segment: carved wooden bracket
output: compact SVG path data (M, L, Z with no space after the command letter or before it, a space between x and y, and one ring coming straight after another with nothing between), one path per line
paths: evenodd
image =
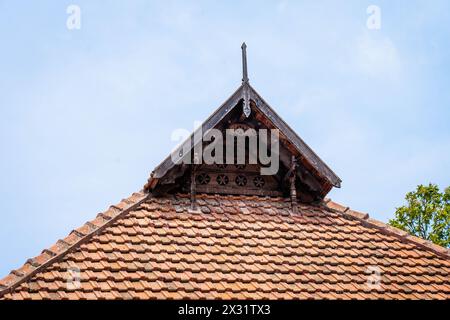
M291 166L289 171L291 172L289 179L290 183L290 188L291 204L293 213L297 213L297 201L296 182L296 178L297 174L296 173L297 161L294 155L291 158Z

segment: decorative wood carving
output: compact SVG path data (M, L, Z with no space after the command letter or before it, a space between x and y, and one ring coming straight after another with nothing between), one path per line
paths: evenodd
M241 129L243 133L250 129L279 129L279 153L280 167L277 173L271 176L260 176L261 164L248 163L258 151L253 148L246 150L246 164L241 163L209 165L191 160L195 165L188 164L180 161L189 156L194 158L191 153L179 154L176 162L170 156L161 163L154 171L144 189L155 194L162 194L182 191L191 193L193 209L195 205L195 196L197 192L230 194L248 194L272 196L282 195L291 199L294 208L298 201L306 202L319 201L334 187L339 187L341 180L277 114L264 100L249 83L247 71L247 65L246 44L242 44L243 74L242 84L231 97L202 124L201 129L204 134L210 129L218 129L224 133L227 129ZM201 139L197 139L194 132L187 140L193 142L191 151L202 143Z
M296 162L295 156L291 156L291 166L290 171L291 173L289 178L290 186L291 205L294 213L297 213L297 201L296 182L296 173L295 175L297 163Z
M196 175L196 191L204 193L235 194L257 195L278 196L282 195L278 181L272 176L260 176L260 165L202 165L197 168Z

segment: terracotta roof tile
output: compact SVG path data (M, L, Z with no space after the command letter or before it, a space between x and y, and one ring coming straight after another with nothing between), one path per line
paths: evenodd
M184 298L267 299L450 299L450 260L448 250L408 235L401 231L369 218L367 214L355 211L331 201L323 205L300 205L297 215L290 212L290 203L281 198L261 198L253 196L235 196L197 195L202 211L195 214L189 213L188 195L179 195L162 198L152 198L140 192L109 209L73 232L68 236L0 281L4 299L180 299ZM69 267L79 269L79 287L68 288ZM380 284L374 289L368 286L370 270L379 270Z

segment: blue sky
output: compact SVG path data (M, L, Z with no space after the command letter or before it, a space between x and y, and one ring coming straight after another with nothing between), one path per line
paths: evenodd
M446 1L216 1L28 1L0 0L0 151L0 277L5 275L106 208L142 188L150 172L172 150L171 132L178 128L192 129L194 121L204 120L239 86L241 78L240 45L245 40L248 45L250 82L272 106L343 180L342 188L330 192L332 198L383 221L392 217L396 207L402 205L404 195L418 184L432 182L444 187L450 185L450 89L450 3ZM76 3L81 9L81 30L66 29L66 7ZM381 8L381 30L368 30L366 8L373 3Z

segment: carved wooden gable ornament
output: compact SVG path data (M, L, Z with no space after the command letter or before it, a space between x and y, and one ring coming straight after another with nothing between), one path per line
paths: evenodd
M321 201L333 187L340 187L341 180L277 114L249 83L247 68L246 46L244 42L242 46L243 72L242 84L183 144L160 164L152 173L144 189L156 195L181 192L191 194L192 204L195 208L195 193L232 194L241 194L263 196L279 196L290 197L293 203Z

